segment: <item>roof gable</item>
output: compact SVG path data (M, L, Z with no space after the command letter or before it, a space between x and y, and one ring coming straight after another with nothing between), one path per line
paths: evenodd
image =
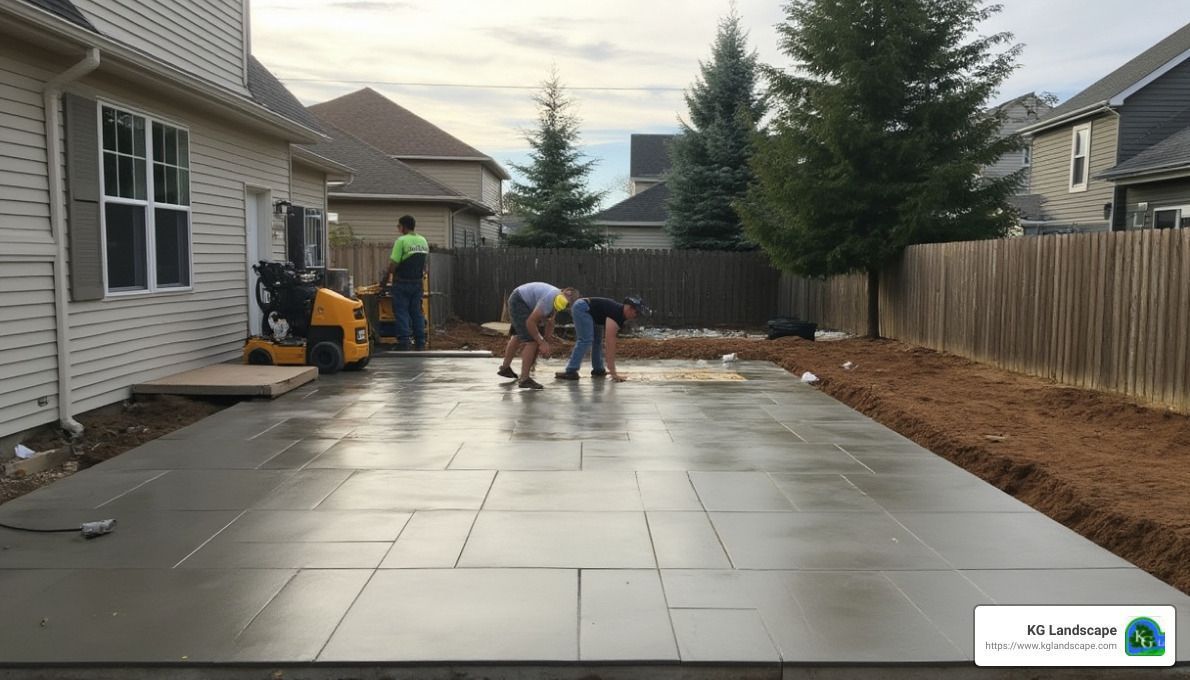
M667 183L662 182L620 202L595 215L593 219L597 223L636 223L640 224L653 223L664 223L668 218L667 205L670 193Z
M1190 57L1190 24L1187 24L1125 64L1056 107L1037 126L1044 129L1046 122L1056 123L1080 110L1099 105L1119 106L1125 98L1178 64Z
M670 134L631 134L630 139L630 178L640 178L661 177L667 173L671 167L669 148L670 143L676 135Z
M370 88L363 89L310 107L311 111L321 120L333 125L391 156L401 158L442 159L472 159L490 164L499 176L506 179L509 175L493 159L410 111L404 108Z

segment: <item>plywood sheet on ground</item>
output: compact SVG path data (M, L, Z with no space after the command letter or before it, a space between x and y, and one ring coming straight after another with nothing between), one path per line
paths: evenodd
M274 398L316 379L318 375L317 368L306 366L265 366L241 364L217 364L197 369L191 370L133 386L132 392L142 394L166 394L200 396L260 396Z

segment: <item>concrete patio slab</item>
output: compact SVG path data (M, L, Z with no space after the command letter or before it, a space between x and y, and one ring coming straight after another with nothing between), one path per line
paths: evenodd
M6 618L0 641L0 679L37 676L87 678L258 677L438 679L655 678L1026 678L1033 670L973 668L973 607L982 604L1172 604L1178 608L1178 658L1190 662L1190 598L770 364L737 362L729 370L744 380L696 380L694 362L639 362L650 381L547 381L544 391L525 391L495 375L496 362L408 354L395 361L379 356L362 372L322 377L278 399L248 401L0 507L0 522L37 529L114 517L116 532L90 541L76 534L33 534L0 528L0 602ZM1047 678L1133 677L1128 671L1067 669ZM1146 675L1190 677L1186 664ZM540 377L557 370L557 361L541 364Z

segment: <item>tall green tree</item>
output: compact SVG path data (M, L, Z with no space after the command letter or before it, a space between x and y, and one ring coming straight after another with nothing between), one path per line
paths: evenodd
M666 229L679 249L746 250L756 248L745 236L740 218L734 204L744 197L754 177L749 162L753 154L757 125L766 113L765 100L758 90L759 70L756 52L747 50L747 36L733 7L729 16L720 21L709 63L700 63L701 73L685 96L690 117L670 146L671 168L668 183L670 194Z
M982 110L1014 68L1020 49L1006 32L980 37L976 28L999 9L976 0L791 0L786 6L786 21L778 27L782 51L794 61L792 71L764 68L777 108L771 134L753 159L758 179L741 209L747 231L781 267L802 275L821 276L860 271L868 273L869 336L879 337L879 283L881 269L910 244L991 238L1004 235L1014 219L1006 201L1020 183L1019 174L992 180L976 178L981 168L1021 145L1019 139L998 137L999 121Z
M524 226L508 238L509 245L526 247L591 249L606 242L594 226L591 218L602 199L602 193L587 190L587 179L596 164L596 160L584 160L584 154L578 149L580 120L572 112L573 102L568 96L555 70L534 99L538 108L538 127L525 136L532 148L529 164L511 166L525 178L523 182L514 182L505 202L516 207L525 220Z

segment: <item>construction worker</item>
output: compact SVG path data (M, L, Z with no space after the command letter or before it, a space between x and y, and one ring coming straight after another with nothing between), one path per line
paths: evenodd
M398 343L396 349L403 352L412 349L420 351L426 348L425 318L422 311L423 279L429 248L427 240L415 232L415 219L408 214L398 219L398 229L401 235L394 241L387 269L380 282L380 289L384 288L388 279L392 277L391 296Z
M597 378L609 375L616 382L622 382L626 379L618 373L615 365L617 333L629 321L650 311L640 297L630 296L619 302L612 299L600 297L581 298L573 304L571 314L574 321L577 341L565 370L555 373L555 378L562 380L579 380L578 372L585 354L590 350L592 367L591 376Z
M518 380L518 387L537 390L543 389L542 385L533 380L529 373L539 352L548 358L552 350L548 340L553 335L556 313L565 310L580 294L573 288L560 289L550 284L542 282L525 283L514 290L508 300L508 310L512 325L512 334L507 345L502 365L496 373L501 376ZM511 362L519 349L521 356L521 372L519 376L511 367Z

